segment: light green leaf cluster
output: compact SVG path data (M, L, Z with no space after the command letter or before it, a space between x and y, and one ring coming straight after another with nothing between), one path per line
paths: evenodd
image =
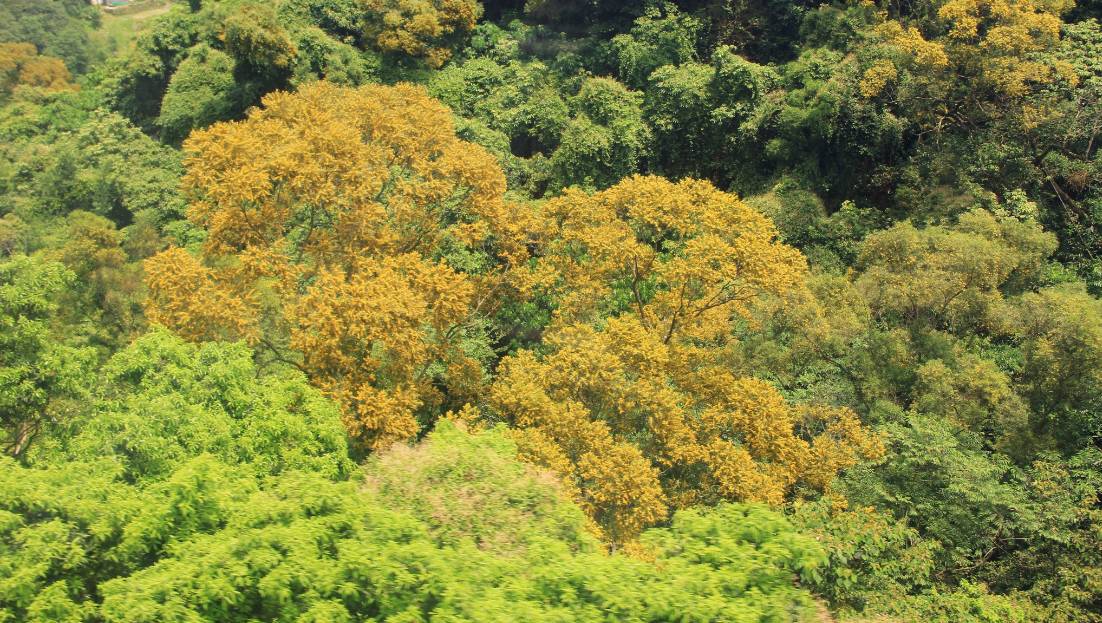
M679 515L670 528L647 534L641 556L609 555L589 532L583 512L565 499L555 481L515 461L516 448L501 429L472 435L445 421L416 448L398 448L371 461L360 475L350 475L337 412L296 377L257 379L246 349L231 344L191 346L157 331L112 359L107 369L114 388L98 405L94 417L72 438L37 452L28 467L0 459L0 621L188 622L279 621L669 621L809 621L815 607L808 593L792 584L795 577L823 562L823 550L810 538L799 536L781 514L756 506L729 506Z

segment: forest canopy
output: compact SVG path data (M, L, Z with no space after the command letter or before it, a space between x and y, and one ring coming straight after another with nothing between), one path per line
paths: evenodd
M108 10L80 0L7 1L0 8L0 623L480 621L1102 622L1102 5L1091 0L696 0L617 2L602 0L142 0Z

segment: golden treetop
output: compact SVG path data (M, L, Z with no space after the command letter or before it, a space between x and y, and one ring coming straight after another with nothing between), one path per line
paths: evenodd
M680 334L709 341L723 335L733 317L746 314L747 305L762 294L781 293L799 285L806 271L806 263L800 252L777 241L775 225L734 196L718 190L707 181L685 180L676 183L654 176L633 176L607 190L591 195L574 189L547 203L544 210L553 230L542 261L546 279L562 297L558 312L561 321L593 320L599 312L635 314L646 329L660 333L665 342Z
M490 410L519 429L515 434L523 455L560 473L573 487L579 500L615 544L631 540L642 529L664 518L670 506L677 508L727 499L782 502L798 483L823 490L839 469L881 452L879 440L860 425L854 413L844 409L792 406L769 383L733 375L728 361L733 322L746 317L754 300L801 289L807 271L800 252L777 241L774 224L739 200L705 182L690 180L674 183L658 177L634 177L595 195L572 190L544 205L553 233L541 259L544 281L559 298L558 320L544 337L542 355L523 350L503 360L490 394Z
M40 56L34 44L28 43L0 43L0 94L8 94L19 86L28 86L54 90L76 89L70 81L72 76L62 60L47 56Z
M240 122L219 124L194 134L186 143L188 173L183 184L195 199L190 217L209 230L208 252L234 252L252 245L270 245L281 239L293 245L296 251L324 263L362 254L417 252L427 256L438 255L440 244L448 241L483 250L496 233L504 255L520 253L524 245L510 245L511 215L503 199L505 178L493 157L482 148L456 138L450 111L418 87L403 84L392 87L372 85L352 90L321 82L305 86L294 94L278 92L265 97L262 108Z
M750 500L781 504L798 483L819 490L825 489L839 470L882 453L880 441L847 409L790 405L772 385L756 379L738 377L723 365L722 352L690 351L664 343L659 334L646 330L635 316L627 315L608 320L602 331L588 325L573 325L550 337L543 357L525 350L503 360L490 394L491 409L517 428L516 438L524 456L559 473L575 489L577 497L613 542L623 543L666 516L668 509L727 500Z
M917 27L888 20L880 29L883 39L912 56L915 70L926 80L934 82L957 81L966 78L991 86L998 94L1009 97L1020 97L1028 93L1030 85L1047 83L1058 77L1074 80L1070 67L1064 63L1037 58L1036 54L1053 49L1060 39L1061 14L1073 6L1073 0L948 0L937 6L935 36L925 37ZM873 74L866 73L867 95L878 93L871 86L878 71L883 76L883 68L873 68Z
M360 444L373 448L413 436L418 430L417 412L441 402L441 387L478 387L483 370L462 348L471 317L491 304L514 264L527 260L529 212L504 200L505 180L494 158L482 148L456 138L449 110L412 85L343 88L316 82L295 93L273 93L243 121L218 124L192 135L187 142L185 188L192 199L188 218L209 232L199 259L180 249L168 250L148 261L149 317L192 339L244 337L280 361L293 363L342 404L348 429Z
M452 53L451 40L473 30L482 13L482 4L474 0L360 0L365 11L365 35L382 50L388 52L399 52L424 59L430 67L437 68L449 59Z

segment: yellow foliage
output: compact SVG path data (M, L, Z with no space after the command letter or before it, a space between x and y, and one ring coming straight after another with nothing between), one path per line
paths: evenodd
M404 53L414 57L423 58L430 67L438 68L450 58L452 51L449 46L449 40L471 31L482 14L482 5L476 0L361 0L365 13L365 35L383 51Z
M896 80L898 73L894 63L885 59L878 61L866 70L862 78L859 83L859 88L863 96L869 98L875 97L881 93L888 84Z
M29 43L0 43L0 93L11 93L17 86L29 86L52 90L72 90L77 88L70 82L71 76L63 61L54 57L39 56L36 47Z
M621 543L665 516L667 503L677 508L723 500L748 500L780 503L797 483L824 490L838 470L881 452L879 441L860 425L855 415L846 409L790 406L771 385L756 379L738 378L718 364L723 349L706 350L667 344L630 314L609 320L604 331L585 325L568 326L549 338L550 353L541 358L526 350L504 360L490 395L490 406L523 432L517 436L524 457L558 472L580 492L579 499L612 538Z
M417 433L416 411L440 402L436 381L457 382L467 394L481 381L480 369L461 350L458 337L473 313L492 307L497 292L509 285L511 265L527 261L527 241L521 233L533 216L504 201L505 179L490 153L456 138L449 111L416 86L349 88L316 82L294 94L273 93L245 121L219 124L194 134L185 145L188 171L183 186L193 199L188 218L208 231L201 260L174 248L147 261L150 318L194 339L241 336L303 369L312 380L341 403L350 433L364 446L373 449ZM455 265L473 257L482 258L478 274L463 272Z
M782 294L801 286L806 270L802 255L777 241L772 223L734 197L698 180L673 183L660 178L636 177L595 195L572 191L544 206L557 231L541 261L552 267L547 285L562 296L556 324L544 338L544 356L523 350L503 360L490 393L490 408L515 426L522 455L559 473L576 490L578 499L614 543L626 542L676 508L722 500L749 500L781 503L797 483L824 490L838 470L881 452L879 439L867 432L848 409L792 407L769 383L735 376L727 364L733 322L746 317L750 303L766 294ZM599 311L613 314L598 326Z
M204 266L184 249L171 248L145 263L146 283L149 289L146 312L150 322L170 327L187 339L198 339L241 338L252 341L256 338L253 302L226 291L215 282L213 271Z
M881 31L885 39L912 55L919 73L940 72L931 79L954 81L966 79L989 85L1000 94L1009 97L1019 97L1028 93L1031 85L1048 83L1059 77L1074 79L1066 63L1036 58L1036 53L1050 50L1059 42L1061 22L1060 14L1073 6L1073 0L948 0L939 7L936 18L947 34L933 41L925 40L917 29L891 21L883 25ZM940 73L946 66L953 70L947 74Z
M655 176L634 176L607 190L591 195L574 189L547 203L543 209L553 224L542 265L542 276L562 298L558 313L560 322L594 321L601 312L631 310L645 328L660 334L667 343L677 334L702 340L721 339L735 315L746 315L747 305L762 294L784 292L800 283L806 271L806 263L799 251L775 241L776 229L769 220L732 195L720 191L706 181L688 179L676 183ZM628 301L622 305L609 299Z
M905 27L896 22L886 22L880 29L881 36L912 55L916 64L920 66L936 70L942 69L948 66L949 58L943 46L925 39L916 27Z

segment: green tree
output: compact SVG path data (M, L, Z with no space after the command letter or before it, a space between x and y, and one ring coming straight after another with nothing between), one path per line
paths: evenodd
M29 224L81 210L109 218L120 227L130 226L141 214L161 226L183 218L184 204L179 192L179 181L182 171L181 154L152 140L120 115L104 111L80 94L63 93L20 101L0 110L4 130L0 148L0 194L7 210L13 211Z
M172 76L161 104L160 114L155 122L162 130L162 139L172 143L181 143L193 129L205 127L213 123L231 118L240 108L234 73L234 61L226 53L206 47L198 47L193 49Z
M897 518L907 518L922 535L939 543L936 560L938 573L958 578L983 567L1016 547L1016 541L1039 528L1040 520L1023 485L1024 475L1005 455L986 451L979 436L936 417L910 416L900 423L887 426L889 459L873 469L857 468L846 480L845 491L855 503L891 509Z
M271 472L191 448L168 471L134 482L124 477L108 445L82 454L82 461L27 468L0 460L0 586L0 613L19 620L43 621L62 616L115 622L273 620L351 621L370 616L379 620L532 621L607 621L608 617L657 622L685 615L701 620L811 621L816 609L808 593L794 585L794 577L822 563L823 552L813 539L799 536L782 515L752 505L679 513L670 528L646 534L647 560L605 553L587 531L581 510L564 501L553 482L513 461L516 450L500 430L472 436L445 422L416 449L399 449L368 466L363 479L335 479L318 470ZM270 430L264 410L243 413L243 419ZM280 446L267 446L249 459L263 464ZM412 499L389 496L401 490L413 493ZM327 421L340 425L331 406ZM216 365L211 377L227 371ZM231 389L223 397L242 396Z
M1056 441L1058 447L1071 454L1090 446L1102 437L1099 400L1102 384L1102 302L1090 296L1080 287L1071 286L1047 289L1025 295L1018 303L1012 330L1020 341L1024 361L1018 378L1036 416L1034 425L1038 433Z
M553 171L553 186L560 188L576 185L597 189L604 189L641 170L650 148L650 130L643 118L641 94L630 90L614 80L606 78L590 78L583 83L577 95L568 101L576 115L563 130L560 146L552 154L550 163Z
M35 461L42 465L108 458L118 465L119 476L129 482L160 480L191 458L209 453L228 465L240 465L260 476L273 476L289 470L307 471L331 479L346 478L352 469L338 412L297 374L259 377L249 349L245 345L216 343L194 346L163 330L154 330L113 356L101 370L104 388L93 408L87 411L70 437L58 436L55 448L46 447Z
M58 336L51 331L51 320L57 311L57 295L72 284L73 274L61 264L18 255L0 263L0 425L4 452L9 456L22 457L45 427L59 423L66 413L60 401L81 393L81 380L87 369L87 353L64 346Z
M778 77L772 69L748 61L726 46L715 49L710 63L690 62L660 67L650 74L645 100L646 120L655 128L655 166L669 176L689 175L714 179L725 184L732 179L732 172L746 164L746 171L740 175L752 177L761 164L759 156L748 159L744 151L753 148L759 126L767 109L764 105L767 95L775 86Z
M697 37L702 24L692 16L681 13L673 3L649 6L645 14L637 19L630 32L613 37L610 43L620 77L626 83L635 88L645 88L648 78L654 70L667 65L680 65L694 60L696 56Z

